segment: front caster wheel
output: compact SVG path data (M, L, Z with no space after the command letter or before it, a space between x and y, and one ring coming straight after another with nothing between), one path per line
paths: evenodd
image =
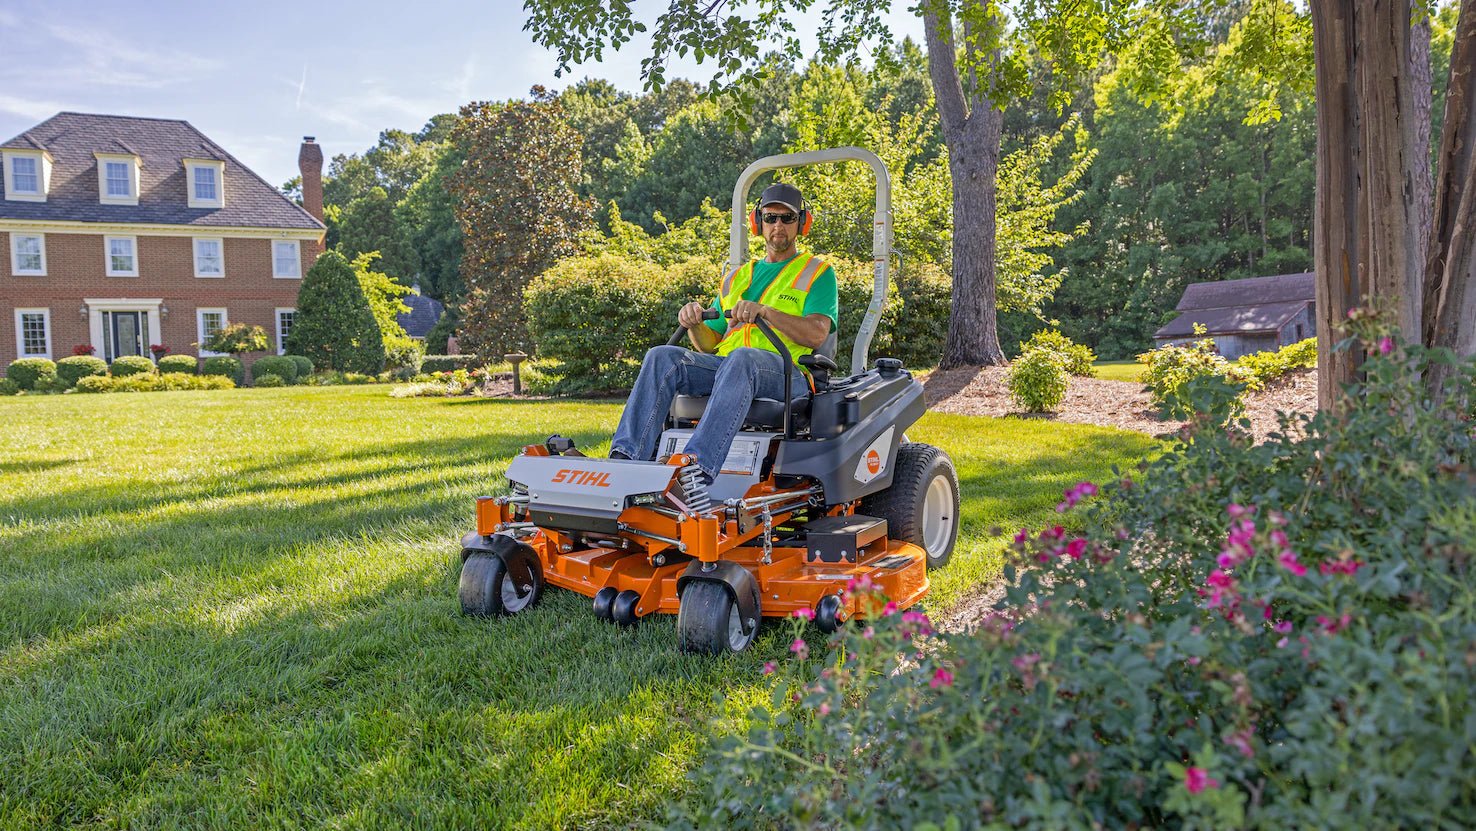
M712 655L741 652L749 646L757 635L759 620L742 621L738 607L726 586L715 582L695 581L688 584L682 593L677 620L679 647L684 652ZM749 630L744 632L745 623Z
M822 631L827 634L833 634L841 624L842 605L839 595L827 595L816 605L815 622Z
M613 622L613 605L619 591L615 588L608 586L598 590L593 599L593 610L596 617L606 622Z
M535 605L541 597L544 581L540 566L535 559L527 557L514 557L511 566L502 557L475 552L464 561L460 575L459 596L463 613L471 616L484 617L511 615L521 612Z
M622 626L630 626L637 622L637 605L640 600L640 595L631 589L620 592L615 598L612 608L612 616L614 621Z

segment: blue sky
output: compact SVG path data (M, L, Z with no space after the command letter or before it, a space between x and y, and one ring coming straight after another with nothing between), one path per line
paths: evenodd
M243 3L0 0L0 142L63 110L186 119L275 185L295 175L297 148L303 135L315 135L327 154L363 152L384 128L419 129L432 114L453 111L470 100L518 98L536 83L558 90L586 76L607 78L623 89L638 92L643 43L633 42L601 63L582 66L563 79L554 78L555 56L532 42L523 28L522 0L424 0L417 3L373 1L351 3L271 0ZM905 11L906 2L897 2L892 19L895 36L922 39L920 22ZM688 62L674 66L667 76L706 80L712 72ZM636 9L652 13L666 4L645 0Z

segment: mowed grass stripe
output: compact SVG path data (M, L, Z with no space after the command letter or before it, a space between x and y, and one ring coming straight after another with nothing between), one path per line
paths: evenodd
M551 590L540 607L515 619L493 622L462 618L455 597L458 536L469 526L473 496L501 490L504 467L522 445L558 431L599 452L618 418L619 403L388 399L383 387L0 398L0 625L0 827L377 827L477 825L514 828L603 827L661 815L713 732L733 728L750 705L769 696L759 665L787 654L784 627L768 626L750 653L721 661L678 655L672 618L654 618L628 631L597 622L583 597ZM933 606L950 602L997 573L1002 542L987 529L1050 522L1062 488L1149 453L1150 440L1132 434L1037 422L929 416L909 434L948 449L958 465L965 496L963 536L954 563L936 576Z

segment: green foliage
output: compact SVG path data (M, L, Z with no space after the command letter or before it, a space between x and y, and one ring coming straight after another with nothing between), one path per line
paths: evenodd
M568 123L558 102L535 86L531 99L498 106L483 102L464 106L452 138L465 160L460 172L446 184L456 200L456 214L464 235L461 270L466 292L461 309L460 344L464 350L490 360L512 351L531 349L523 293L530 280L576 250L577 235L591 223L593 205L575 191L581 181L580 136Z
M238 386L244 383L244 366L238 358L223 356L213 356L205 359L200 370L201 376L213 376L226 377L232 380L234 385Z
M55 374L40 376L33 385L32 391L38 393L62 393L69 389L71 385L67 380Z
M286 355L294 364L297 370L296 378L300 383L305 381L314 373L314 367L311 360L303 356L297 355Z
M641 225L622 219L618 208L613 202L608 205L605 223L607 231L591 229L580 236L580 246L584 253L593 256L608 254L634 260L643 260L669 267L695 258L711 263L714 270L721 270L727 262L730 214L714 207L710 201L704 200L697 214L678 224L670 224L662 212L655 212L653 219L664 230L653 236ZM749 251L752 256L762 256L764 250L755 237Z
M1276 351L1258 352L1244 355L1235 362L1236 366L1244 371L1242 375L1249 391L1264 389L1268 383L1296 370L1316 368L1318 359L1317 350L1317 339L1313 337L1286 346Z
M18 382L8 377L0 378L0 396L12 396L20 394L23 391Z
M237 385L233 379L222 374L195 374L170 372L162 374L137 374L124 377L94 376L84 377L77 382L76 389L79 393L139 392L234 389ZM223 357L218 360L235 360Z
M1063 354L1051 348L1037 347L1026 351L1012 363L1007 376L1007 385L1012 398L1020 407L1029 412L1053 412L1063 400L1068 387L1068 373L1065 367Z
M290 384L296 381L298 377L298 368L297 363L287 356L266 356L256 361L251 368L251 372L254 386L260 386L260 378L264 375L274 375L280 380Z
M1050 350L1058 354L1062 366L1069 374L1080 377L1095 377L1096 373L1093 365L1097 358L1090 348L1076 343L1055 330L1041 330L1034 333L1021 347L1022 353L1038 349Z
M77 381L84 377L100 375L106 375L108 371L108 365L103 359L88 355L75 355L56 361L55 374L69 386L75 385ZM167 360L171 356L167 356L162 360Z
M1346 411L1293 419L1300 427L1256 446L1238 429L1204 429L1126 480L1070 488L1060 511L1088 499L1077 535L1057 526L1017 535L1018 562L1006 568L1005 594L975 633L937 635L921 613L882 615L841 629L828 653L816 642L781 670L769 704L754 707L747 732L726 740L691 780L700 793L682 823L723 828L810 827L819 821L848 827L1255 828L1427 828L1460 826L1476 807L1476 783L1463 763L1476 739L1476 662L1470 658L1476 618L1471 540L1476 539L1476 448L1467 415L1476 398L1476 361L1462 363L1450 402L1434 407L1419 382L1433 362L1454 363L1451 355L1396 345L1384 357L1375 325L1359 332L1372 357ZM852 585L850 596L880 612L880 600L863 585Z
M460 369L473 369L481 366L484 362L474 355L426 355L423 359L421 365L421 373L448 372Z
M454 335L459 323L459 310L454 306L447 306L441 317L432 327L427 334L422 345L425 352L431 354L444 354L449 347L449 338Z
M109 368L110 374L118 378L122 378L134 375L146 374L151 375L157 373L157 367L151 359L141 356L120 356L113 360Z
M56 364L49 359L41 358L21 358L10 363L7 368L6 377L16 383L21 390L30 390L40 377L56 374Z
M1142 377L1161 419L1189 419L1197 412L1234 414L1242 408L1240 396L1246 388L1245 373L1224 359L1218 352L1213 339L1206 338L1184 345L1168 345L1139 355L1137 359L1147 367Z
M296 317L285 346L288 352L306 357L318 368L378 373L384 366L384 342L373 311L353 266L337 251L328 251L320 256L305 276L299 293Z
M420 343L409 336L398 321L398 315L409 312L410 308L402 300L414 291L384 274L371 269L380 252L369 252L356 257L352 264L362 290L379 328L385 352L385 366L392 368L408 367L418 372L418 364L424 350Z
M253 386L257 387L268 388L288 386L289 382L281 376L274 373L269 373L253 374Z
M181 373L194 374L198 372L198 360L195 356L179 354L162 356L157 363L158 369L161 374L174 373Z
M419 270L419 258L409 239L409 229L396 217L394 206L384 188L375 186L365 194L356 198L343 208L338 221L338 250L357 267L359 258L371 254L382 259L381 266L397 280L407 284L414 279Z
M256 351L265 351L271 348L267 333L262 327L243 323L233 323L215 332L199 346L207 351L227 353L234 355Z

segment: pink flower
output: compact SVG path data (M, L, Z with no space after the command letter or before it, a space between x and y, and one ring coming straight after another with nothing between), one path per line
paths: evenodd
M1394 347L1392 339L1385 335L1378 343L1378 349L1381 355L1387 355L1392 352Z
M831 711L831 708L828 702L822 702L818 708L819 715L824 716L828 715Z
M941 687L950 687L954 680L953 674L945 668L940 667L935 670L932 678L929 683L932 688L937 689Z
M1220 783L1209 776L1206 770L1198 767L1188 767L1185 773L1185 786L1190 794L1199 794L1205 790L1218 788Z
M791 645L790 649L796 656L800 660L806 660L809 653L808 647L805 641L800 638L796 638Z
M1016 656L1011 662L1016 669L1023 672L1028 670L1041 660L1039 653L1028 653L1028 654Z
M1064 536L1065 530L1061 525L1056 525L1051 528L1043 530L1040 535L1042 540L1061 540Z
M1280 634L1285 634L1290 633L1293 629L1293 625L1288 621L1283 620L1274 624L1273 629L1276 632Z
M1253 514L1255 510L1254 506L1248 507L1243 506L1236 503L1231 503L1226 506L1226 511L1229 516L1237 519L1247 515Z
M1014 537L1014 542L1017 544L1024 544L1029 541L1031 535L1028 529L1022 527L1018 533Z
M772 661L766 661L763 665L762 670L762 674L767 675L773 674L776 670L776 664Z
M1234 578L1225 571L1217 569L1211 573L1207 579L1207 583L1214 587L1228 589L1234 587Z
M1326 562L1321 563L1319 567L1320 571L1323 575L1354 575L1364 564L1355 560L1350 561Z
M882 616L890 616L896 613L898 609L896 602L888 601L881 612Z
M1316 620L1324 634L1333 635L1349 626L1351 622L1351 614L1345 613L1338 618L1334 619L1321 615L1317 616Z
M1226 743L1238 750L1245 758L1254 758L1254 750L1251 743L1252 735L1250 729L1244 729L1231 733L1225 737Z
M1299 562L1295 553L1289 549L1285 549L1278 557L1278 562L1280 566L1297 576L1302 576L1307 574L1307 567Z
M1087 540L1082 538L1074 538L1066 547L1065 554L1075 560L1079 560L1087 548Z
M813 610L807 607L794 610L793 617L809 621L815 619L815 614Z
M874 639L875 631L872 626L866 626L862 633L863 639L868 640Z

